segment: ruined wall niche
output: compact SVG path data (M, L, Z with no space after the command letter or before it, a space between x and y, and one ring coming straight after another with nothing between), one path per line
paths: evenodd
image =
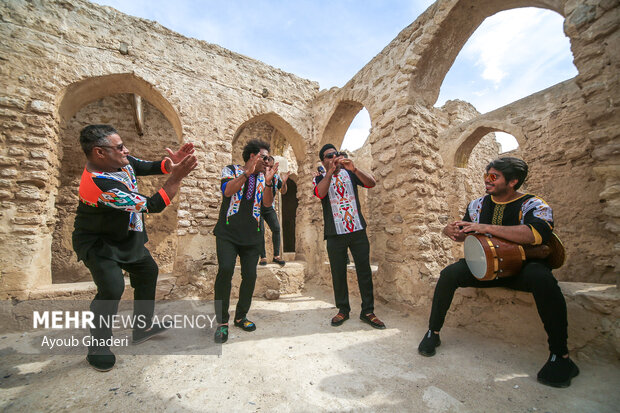
M82 81L68 87L62 98L59 111L62 121L60 127L60 141L58 153L60 166L55 204L55 223L52 243L51 266L53 283L88 281L92 278L83 263L78 263L72 248L71 237L78 198L79 183L86 159L79 145L79 133L82 128L91 124L109 124L116 128L132 156L147 160L159 160L166 156L166 147L176 150L179 145L178 131L173 125L181 125L177 116L169 118L150 102L150 98L170 114L171 107L150 85L132 75L111 75ZM176 233L178 204L174 203L160 214L144 214L149 240L147 246L158 263L161 273L172 273L177 241ZM135 125L134 93L113 93L118 90L148 92L143 102L143 130L139 131ZM156 192L166 180L165 176L138 177L140 192L149 196Z

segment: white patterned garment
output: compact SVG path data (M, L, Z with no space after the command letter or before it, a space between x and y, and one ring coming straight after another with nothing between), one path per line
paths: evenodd
M330 183L329 192L329 196L336 232L340 235L362 230L363 228L358 211L353 184L348 173L341 171L333 176Z
M534 196L523 203L521 209L522 211L521 224L524 224L524 219L527 213L533 210L533 216L537 218L541 219L547 222L553 222L553 213L551 207L541 198Z
M467 209L472 223L479 223L481 210L482 210L483 201L485 197L484 196L470 202Z

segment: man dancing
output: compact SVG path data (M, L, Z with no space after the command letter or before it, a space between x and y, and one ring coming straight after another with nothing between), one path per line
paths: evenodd
M546 363L538 373L538 381L549 386L568 387L572 378L579 374L579 369L568 356L567 339L567 315L566 304L560 288L547 263L542 260L526 260L520 273L515 276L480 282L470 271L465 260L461 259L442 270L435 289L429 323L429 328L418 348L419 354L429 357L435 355L436 349L441 343L439 335L456 289L460 287L475 287L479 288L502 287L523 291L532 292L540 316L548 336L550 355ZM442 232L454 241L463 242L468 233L476 232L490 234L516 243L537 245L549 241L554 227L552 210L542 199L533 195L517 192L527 177L528 167L524 161L513 157L504 157L492 161L486 168L484 178L487 195L470 202L462 221L450 222Z
M160 161L148 162L129 156L129 151L114 128L108 125L89 125L80 132L80 144L87 158L79 189L79 203L76 215L72 240L74 250L90 271L97 288L97 293L90 307L95 316L95 328L90 330L96 344L112 337L112 329L101 322L102 317L111 321L111 316L117 313L118 305L125 287L123 270L129 272L131 285L134 289L134 317L137 322L133 332L133 343L140 343L163 331L164 327L151 325L153 315L158 266L144 245L148 240L142 213L157 213L163 210L178 191L181 182L197 165L193 144L184 144L176 153L167 148L169 156ZM117 359L108 346L90 345L86 361L97 371L110 371ZM158 192L149 197L138 193L136 175L171 174Z
M355 265L362 303L360 319L375 328L384 329L385 325L374 313L374 302L372 276L369 255L369 243L366 233L366 224L360 206L357 186L374 187L376 182L372 175L355 167L352 160L345 158L344 154L337 151L334 145L326 144L320 149L319 156L326 172L314 178L314 193L321 201L324 220L324 236L327 241L327 250L330 263L336 306L340 312L331 319L331 326L339 326L349 319L350 309L347 280L347 250L350 249Z
M246 318L250 308L256 280L256 267L258 263L263 235L260 227L262 202L270 206L273 201L273 190L264 191L266 181L272 183L279 164L268 166L268 161L270 146L265 142L254 139L245 144L242 155L245 165L229 165L223 168L221 178L222 202L218 221L214 229L218 263L218 271L215 283L215 300L221 302L221 308L216 308L216 316L219 324L216 330L214 340L218 343L225 343L228 338L229 305L232 279L237 256L240 258L242 280L233 324L248 332L256 330L256 324Z
M285 262L280 255L280 226L274 205L275 199L275 195L279 189L283 196L287 191L287 186L288 172L281 175L276 174L271 183L266 183L266 187L272 188L273 194L273 199L271 204L267 205L264 199L261 208L262 221L261 222L261 228L264 228L264 223L267 223L272 233L273 253L273 262L279 264L280 266L284 266ZM260 260L259 265L267 265L265 241L263 236ZM269 156L267 162L267 167L273 168L275 160L272 156Z

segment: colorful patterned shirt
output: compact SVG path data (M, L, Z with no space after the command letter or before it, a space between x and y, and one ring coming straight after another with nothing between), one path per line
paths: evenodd
M534 245L545 243L549 240L554 227L553 214L551 207L541 198L531 194L524 194L524 195L512 201L504 203L496 202L491 195L486 195L470 202L467 207L463 220L465 221L485 224L511 226L512 225L528 225L531 229L535 239Z
M222 202L218 221L214 229L215 235L238 245L253 245L260 244L263 235L260 230L261 208L266 179L262 173L252 175L242 186L240 190L228 197L224 195L227 183L244 173L241 165L228 165L222 169L221 178Z
M80 260L85 259L90 249L97 246L97 255L121 262L130 262L143 256L144 245L148 240L144 224L143 213L160 213L170 202L169 197L163 189L149 197L138 192L136 176L162 174L167 173L164 166L164 161L149 162L128 156L129 164L115 172L90 172L84 168L79 189L79 201L74 225L73 242L74 248Z
M354 174L342 168L340 171L332 176L327 196L321 199L323 209L324 223L324 234L325 238L332 236L346 234L366 229L366 223L362 215L357 186L364 186L360 179ZM325 177L325 173L316 177L313 182L315 196L319 197L317 186Z

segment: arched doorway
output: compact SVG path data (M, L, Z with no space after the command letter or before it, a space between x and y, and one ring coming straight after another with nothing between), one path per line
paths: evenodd
M179 129L174 126L181 123L168 102L152 88L145 90L145 82L131 75L111 75L82 81L69 87L64 95L59 111L62 121L60 126L58 190L55 202L55 224L52 242L51 267L52 283L91 281L90 273L82 263L77 262L71 240L76 207L79 201L77 195L81 176L86 159L79 145L79 131L89 124L109 124L115 127L133 156L148 160L158 160L167 155L165 147L177 148L179 144ZM173 203L162 214L144 215L149 238L148 247L160 267L160 273L171 273L176 253L177 204ZM167 178L163 176L138 177L140 192L149 196L156 192ZM138 104L134 93L107 93L115 90L147 91L145 98Z
M282 235L283 243L282 241L283 252L295 252L296 250L295 236L297 211L298 203L296 177L297 176L288 178L288 189L286 194L282 195L281 211L282 219Z

